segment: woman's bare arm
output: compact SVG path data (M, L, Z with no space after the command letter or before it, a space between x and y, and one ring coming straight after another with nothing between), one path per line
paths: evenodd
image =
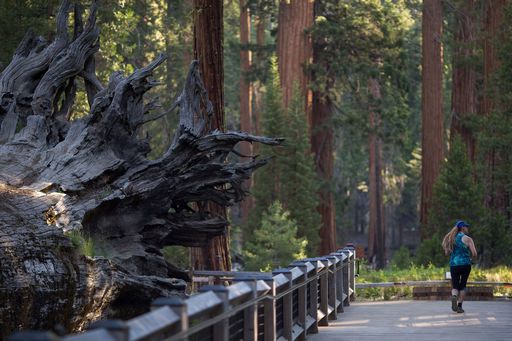
M472 238L468 236L464 236L461 241L469 247L472 254L473 258L476 258L477 256L477 252Z

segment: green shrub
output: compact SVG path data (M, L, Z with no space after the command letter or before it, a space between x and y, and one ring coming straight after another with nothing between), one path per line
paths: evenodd
M430 264L440 267L448 264L449 258L445 256L441 245L442 239L439 233L435 233L431 238L422 242L417 249L415 259L415 263L420 265L427 266Z
M280 202L276 200L263 215L260 226L254 232L251 237L247 242L244 250L244 254L246 265L246 270L261 271L267 271L288 265L293 260L305 257L305 250L307 243L306 238L297 238L297 225L295 221L289 217L289 212L284 210Z
M401 246L394 254L391 263L392 266L398 269L402 269L409 268L411 265L412 261L409 249L405 246Z

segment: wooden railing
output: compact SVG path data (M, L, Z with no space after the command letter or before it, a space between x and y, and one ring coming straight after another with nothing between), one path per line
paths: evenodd
M224 272L220 273L209 272L209 276L221 278L233 284L227 286L217 285L206 285L199 288L199 293L186 299L174 298L159 298L154 301L150 312L127 321L113 320L98 321L92 324L90 330L80 334L65 336L59 340L71 341L173 340L305 340L308 333L318 333L318 326L327 326L330 320L336 320L338 314L355 299L355 277L356 265L354 248L348 247L323 257L305 259L293 262L286 268L275 270L271 273Z

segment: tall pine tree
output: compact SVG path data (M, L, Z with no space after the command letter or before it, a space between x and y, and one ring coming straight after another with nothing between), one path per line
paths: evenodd
M311 255L317 251L317 247L320 240L319 231L321 220L320 214L317 211L318 199L316 192L319 187L319 182L317 181L313 156L310 150L310 140L308 130L307 114L304 109L303 98L298 83L295 83L293 90L292 98L287 113L288 131L286 135L288 147L284 161L284 176L282 189L285 206L291 213L292 218L296 220L298 224L298 237L307 237L308 243L307 252Z
M305 111L298 86L296 86L296 90L288 110L283 109L282 96L276 62L273 58L271 69L271 76L266 87L266 95L265 106L262 116L262 135L284 137L286 141L284 147L272 148L261 146L261 155L273 155L273 159L255 175L255 185L254 189L255 207L251 215L250 228L245 237L249 238L252 230L259 226L264 211L277 200L281 202L284 208L290 212L290 217L298 223L298 237L306 237L308 241L308 253L315 255L319 240L318 232L320 223L320 217L316 209L318 203L316 193L318 185L315 174L312 155L309 149L310 145Z

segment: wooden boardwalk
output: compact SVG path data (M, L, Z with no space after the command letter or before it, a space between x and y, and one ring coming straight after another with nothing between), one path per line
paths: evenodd
M459 340L468 341L479 341L512 340L512 301L468 301L464 303L465 313L459 314L452 312L450 302L446 301L387 301L385 302L353 302L350 307L345 307L345 313L338 315L338 320L329 321L329 327L320 327L318 334L308 335L308 340L319 341L339 340L348 341L386 340L429 341Z

